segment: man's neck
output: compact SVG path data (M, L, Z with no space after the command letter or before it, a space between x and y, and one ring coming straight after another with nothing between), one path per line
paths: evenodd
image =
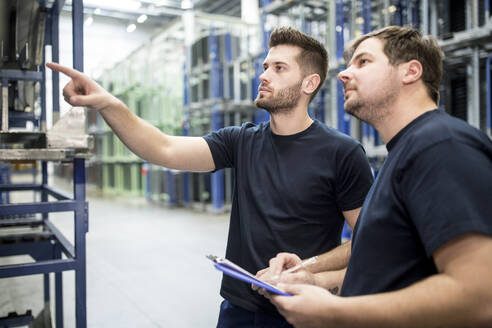
M432 100L427 97L424 97L419 100L401 98L393 104L389 110L387 115L378 122L373 125L382 137L386 144L400 131L418 117L427 112L436 109L437 105Z
M305 130L312 124L313 120L309 116L307 112L307 108L296 107L291 111L287 113L278 113L270 115L270 127L273 133L279 135L292 135L301 132Z

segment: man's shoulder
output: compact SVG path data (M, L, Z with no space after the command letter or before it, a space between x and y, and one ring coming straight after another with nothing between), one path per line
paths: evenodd
M251 122L246 122L242 124L239 128L242 130L255 131L261 131L266 129L269 127L269 123L268 121L264 121L264 122L257 123Z
M480 147L490 145L490 140L483 132L460 119L452 116L442 111L438 110L431 113L426 120L425 120L412 131L407 142L417 148L428 148L443 142L452 142L460 144L465 144L471 146L476 146Z
M256 124L252 122L246 122L237 127L237 125L225 126L217 131L223 134L240 135L242 135L240 134L247 135L266 131L268 128L268 122L262 122L258 124Z
M429 115L411 130L409 132L406 138L405 145L401 149L400 162L400 166L404 166L409 165L419 158L423 156L427 158L435 158L435 156L453 157L470 152L480 152L485 153L492 158L492 143L486 134L458 118L456 118L442 111L435 111Z
M352 153L355 149L359 149L364 150L360 142L352 137L315 119L316 127L314 135L316 142L322 150L333 154L337 154L337 156L345 156Z
M317 120L314 120L314 124L318 125L316 130L320 137L327 137L334 141L335 142L346 144L357 145L361 143L349 135L348 135L334 128L329 126L322 122Z

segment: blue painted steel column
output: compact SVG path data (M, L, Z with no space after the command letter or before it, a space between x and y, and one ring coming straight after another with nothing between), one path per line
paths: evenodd
M264 50L264 54L257 57L254 61L255 76L252 91L252 102L256 99L258 91L258 87L260 83L259 78L263 71L263 62L266 57L268 53L269 47L269 42L271 31L265 30L267 16L265 12L261 10L260 25L263 40L262 41L262 47ZM263 109L258 109L253 116L253 122L256 124L263 122L269 121L270 117L269 113ZM260 0L260 7L265 7L272 3L272 0Z
M173 206L177 205L177 198L175 185L176 183L176 177L174 173L170 169L166 169L167 181L167 192L169 196L168 203L169 205Z
M226 33L224 38L225 56L226 63L229 64L232 60L232 50L231 39L231 35L230 33Z
M261 31L263 39L262 41L263 43L263 50L264 48L266 53L267 52L269 47L268 46L271 31L269 31L265 30L266 22L266 13L263 11L261 11L260 24ZM267 6L272 3L272 0L261 0L260 3L260 7L264 7Z
M344 44L344 38L343 33L345 18L344 20L343 5L343 0L336 0L336 55L338 60L341 60L343 58ZM350 135L350 116L345 112L344 107L344 101L343 86L340 81L337 85L337 125L339 130L345 134ZM343 65L339 67L339 72L343 71L346 68Z
M85 174L85 160L80 158L76 158L73 163L74 185L74 199L77 203L76 209L74 214L75 238L75 256L76 260L75 279L75 291L76 299L75 303L76 307L76 324L77 328L86 327L86 265L86 232L88 232L88 219L85 184L86 183Z
M63 284L62 271L58 271L60 272L55 272L55 308L56 328L63 328ZM53 259L62 259L62 251L60 245L56 244L53 248Z
M84 70L83 53L83 22L84 18L83 13L83 4L82 0L72 0L72 20L73 28L72 26L73 44L73 67L78 70L82 72Z
M403 15L402 5L401 0L397 2L395 6L396 7L396 11L393 13L393 17L391 18L390 22L392 22L392 25L397 25L401 26L404 24Z
M484 1L485 3L485 23L487 23L490 18L490 2L486 0Z
M218 38L215 34L215 30L211 28L209 38L210 60L210 76L211 98L213 99L212 120L211 119L212 126L212 130L216 131L223 127L224 123L223 115L219 109L218 99L222 96L223 93L220 87L223 78L220 73L220 66L218 48ZM211 184L213 206L214 210L219 211L223 209L224 205L224 170L220 170L212 174L212 186Z
M344 44L344 38L343 34L345 19L343 11L343 0L336 0L336 25L335 29L336 37L336 54L337 60L341 60L343 58ZM337 87L337 126L340 131L350 136L350 116L345 112L344 107L344 103L343 84L340 82L338 82ZM343 228L341 236L342 240L346 240L351 238L352 232L350 228L345 221ZM339 68L339 73L345 69L345 65L341 65Z
M42 79L40 82L41 92L41 131L47 131L46 112L46 76L45 57L43 52L42 64L40 68L42 75ZM45 304L49 304L50 298L50 283L49 274L45 273L43 276L44 296L44 300ZM48 181L47 162L43 160L42 165L42 182L43 186L47 186ZM41 202L48 202L48 195L44 189L41 193ZM50 35L49 39L52 41L51 29L48 23L45 28L45 34ZM48 220L48 214L43 212L42 216L43 220ZM54 90L59 88L58 84L57 86L53 85L52 88ZM56 3L52 6L55 7ZM53 98L53 102L56 100Z
M85 199L85 160L76 158L74 161L74 199L79 203L75 212L75 232L76 260L75 280L76 296L76 328L87 327L86 312L86 251L85 234L88 230L88 220L86 208L87 206ZM73 54L73 67L81 72L84 70L83 55L83 4L82 0L72 0L72 14Z
M414 6L412 9L413 11L412 16L414 19L414 21L412 23L412 27L417 28L415 29L420 29L420 24L421 22L419 12L420 4L420 0L414 0Z
M47 274L43 274L44 297L44 300L45 304L50 302L50 285L49 274L45 273ZM42 184L43 186L47 186L48 182L48 178L47 163L48 162L44 161L42 163ZM48 200L48 195L44 187L41 193L41 202L47 202ZM43 213L42 216L43 221L47 221L49 219L48 217L48 213Z
M369 33L371 30L371 0L362 0L362 16L364 21L363 26L363 34ZM369 142L369 138L374 132L374 128L365 122L362 122L362 129L363 141Z

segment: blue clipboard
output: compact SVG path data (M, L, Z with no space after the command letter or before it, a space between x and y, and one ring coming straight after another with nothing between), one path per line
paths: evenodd
M253 284L270 292L281 295L286 296L293 296L278 289L274 286L259 279L247 271L237 265L226 259L220 258L212 255L208 255L207 258L214 262L214 266L217 270L221 271L225 274L239 280L243 281L247 283Z

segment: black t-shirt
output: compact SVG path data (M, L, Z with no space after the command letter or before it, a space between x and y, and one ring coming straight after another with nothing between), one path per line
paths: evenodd
M341 292L342 296L364 295L401 289L437 272L432 256L436 249L452 239L468 232L476 232L492 235L492 142L485 134L462 121L438 110L434 110L421 115L396 135L387 145L389 153L367 197L355 228L352 243L352 254Z
M226 257L253 273L268 266L268 260L280 252L293 252L304 258L325 252L339 245L344 219L341 211L352 210L361 206L372 183L372 174L362 146L355 140L315 120L309 128L297 134L286 136L275 135L271 131L269 123L253 124L248 122L240 127L226 127L204 137L210 147L216 168L234 167L235 176L230 225ZM251 311L277 313L273 305L243 282L224 275L220 294L232 303Z

